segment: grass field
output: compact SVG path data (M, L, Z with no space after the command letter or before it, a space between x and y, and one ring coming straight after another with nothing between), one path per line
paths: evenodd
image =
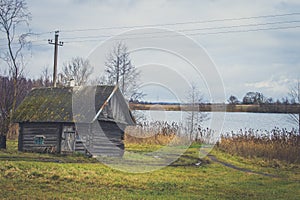
M198 155L199 145L194 145L176 162L159 170L147 173L126 173L115 170L98 162L94 159L76 155L68 156L25 153L16 152L17 145L15 141L9 141L7 150L0 150L0 199L300 199L300 165L291 165L277 160L267 161L257 158L247 159L235 156L234 157L216 150L210 153L221 162L215 162L206 157L200 166L194 165L199 160ZM140 152L150 151L160 147L156 145L129 144L125 145L129 151ZM273 176L260 175L252 172L257 172L268 174ZM231 164L225 167L224 163ZM253 171L243 171L244 169ZM235 166L235 169L229 166Z

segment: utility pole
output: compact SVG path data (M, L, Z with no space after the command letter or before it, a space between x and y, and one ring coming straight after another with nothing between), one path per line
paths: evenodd
M58 39L59 35L59 31L55 31L55 38L54 43L52 39L50 39L49 38L48 43L54 45L54 62L53 79L53 87L56 87L57 77L57 66L58 50L58 46L63 46L63 42L59 41Z

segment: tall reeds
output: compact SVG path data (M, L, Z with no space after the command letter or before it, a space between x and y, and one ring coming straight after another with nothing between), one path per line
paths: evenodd
M182 124L174 122L171 123L159 121L154 122L145 122L136 126L132 126L125 129L125 143L146 144L166 145L171 143L173 144L177 142L180 143L183 141L202 143L209 144L214 143L218 140L217 145L218 149L231 154L251 158L260 157L269 160L275 159L285 161L289 163L300 163L300 136L297 130L294 129L290 131L276 127L272 131L265 130L243 129L236 132L232 132L224 134L223 133L219 139L215 131L208 128L203 128L199 126L191 138L187 128L185 128Z
M253 129L241 130L235 133L233 132L222 135L221 139L217 145L219 149L230 154L253 158L254 157L259 157L271 160L275 159L285 161L289 163L300 163L300 136L298 135L298 131L294 129L290 131L286 129L282 129L275 127L272 131L262 130L255 130Z
M159 121L154 121L156 122L144 122L136 126L130 126L126 128L125 133L125 143L147 144L155 144L164 145L169 144L172 140L176 140L176 138L182 134L181 129L181 125L175 122L171 123Z
M186 142L190 143L191 142L204 143L209 144L214 142L218 138L215 136L216 132L208 128L204 128L200 126L193 131L192 138L187 127L180 123L174 122L155 121L153 122L145 122L140 124L136 126L131 126L126 128L125 133L125 143L150 144L158 144L163 145L170 144L170 142L174 143L178 142L179 143Z

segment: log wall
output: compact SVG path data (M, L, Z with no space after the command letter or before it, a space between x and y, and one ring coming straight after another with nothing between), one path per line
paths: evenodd
M20 152L21 151L28 151L45 152L56 153L60 152L60 145L61 129L61 125L58 123L22 123L21 125L20 123L19 145L18 147ZM44 144L36 144L35 141L35 136L36 136L39 135L46 137L44 139Z

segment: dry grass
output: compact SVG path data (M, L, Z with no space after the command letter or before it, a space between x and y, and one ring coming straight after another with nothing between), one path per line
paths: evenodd
M174 122L170 123L162 121L156 121L154 122L145 122L136 126L127 127L125 131L125 143L142 144L153 144L164 145L172 143L173 144L191 144L192 142L209 144L214 144L216 140L216 132L213 130L208 128L204 128L200 126L194 128L194 132L191 134L188 128L179 123Z
M11 125L10 124L9 129L7 135L7 139L11 140L15 140L18 139L19 128L19 124L17 123L15 123Z
M272 131L263 130L257 130L251 129L245 130L241 130L236 133L233 132L229 134L223 135L217 145L219 149L232 155L235 155L252 158L258 157L266 159L270 161L275 159L287 162L288 163L300 163L300 137L298 134L297 130L288 131L285 129L280 129L275 127ZM166 145L172 143L181 143L184 141L189 142L190 137L187 129L180 124L157 121L155 122L146 122L137 126L127 128L125 132L125 143L130 144ZM191 142L196 142L200 144L206 143L207 144L213 142L215 132L211 129L199 127L193 135Z
M180 125L176 123L172 123L156 121L157 122L146 122L137 126L135 126L127 127L125 133L125 143L138 144L154 144L165 145L171 143L178 142L182 140L181 133L181 127Z
M217 145L220 150L224 151L233 155L238 155L240 156L253 158L254 157L261 157L270 160L276 159L285 161L289 163L300 163L300 136L298 135L296 130L288 131L285 129L274 128L272 131L265 131L249 129L250 130L241 130L237 133L233 133L222 136L221 141Z

